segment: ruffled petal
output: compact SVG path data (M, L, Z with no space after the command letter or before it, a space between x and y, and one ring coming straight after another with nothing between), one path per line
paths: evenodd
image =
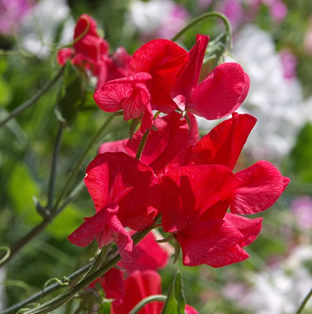
M232 213L245 215L246 214L254 214L266 210L274 204L283 192L289 182L288 178L282 176L278 169L273 165L266 161L258 161L258 162L244 170L235 174L242 181L241 186L234 190L230 200L230 209Z
M135 305L143 299L149 296L161 293L161 277L157 272L153 271L142 271L144 272L134 271L124 282L124 286L125 292L122 304L123 305L119 306L114 302L112 304L112 314L128 313L132 310ZM140 310L140 314L160 313L162 305L162 302L151 302L146 305Z
M209 217L210 208L218 202L228 199L232 192L240 183L229 168L219 165L197 165L195 166L187 166L174 169L165 174L162 178L161 184L163 192L163 203L162 224L165 232L173 232L183 230L189 224L195 221L201 220L201 216L205 214ZM222 214L224 215L224 207L221 205ZM213 215L217 214L213 210Z
M115 242L117 246L122 259L126 262L133 262L138 259L139 256L132 239L130 233L125 229L116 215L114 215L109 217L107 224L111 231L114 237Z
M116 206L110 209L106 208L98 212L94 215L92 217L84 218L85 222L72 233L68 237L69 241L78 246L83 247L88 245L95 239L97 239L100 248L112 242L114 238L107 224L111 216L115 215L118 211L118 205L114 205Z
M249 256L239 245L244 239L243 235L235 228L222 220L212 220L207 222L193 224L189 227L183 230L183 232L177 232L175 236L181 246L183 254L183 264L187 266L195 266L205 264L215 267L221 267L245 260Z
M99 155L91 162L86 171L85 183L92 198L97 212L110 204L115 203L119 205L118 217L124 226L128 226L135 230L142 230L154 223L153 219L158 213L161 207L161 193L157 178L151 168L132 157L123 153L105 153Z
M171 94L175 81L177 75L181 69L187 62L189 57L187 51L171 41L163 39L157 39L147 43L138 49L133 55L129 65L129 73L134 74L140 72L147 72L152 75L152 79L148 86L151 96L152 109L168 113L174 111L177 107L171 97Z
M114 80L110 81L106 83L99 89L94 93L94 99L98 106L103 110L107 112L114 112L125 108L123 107L130 107L126 110L132 110L131 107L132 105L129 98L136 103L134 107L141 106L142 101L142 106L146 106L149 101L149 92L138 83L143 83L152 78L148 73L139 73L132 76ZM131 114L125 117L127 120L131 118Z
M240 244L241 247L246 246L252 243L257 237L260 232L262 226L262 222L263 218L259 218L251 219L244 217L236 215L230 213L226 213L224 220L229 223L233 226L239 231L241 232L244 237L244 239Z
M187 163L192 164L220 164L233 169L236 163L242 149L250 133L256 122L256 118L248 114L240 114L234 113L233 117L220 123L198 142L189 153L187 159Z
M122 139L124 140L120 140L111 142L106 142L100 145L98 152L98 154L100 154L108 152L122 152L128 154L133 157L135 157L135 154L130 154L126 148L126 147L128 140L126 139Z
M136 246L136 249L140 257L134 262L129 263L123 260L118 264L122 267L129 273L131 273L137 270L141 271L146 270L155 270L155 271L164 267L167 265L169 258L168 252L163 249L161 245L157 243L153 232L149 232Z
M239 64L235 63L223 63L215 68L207 77L204 81L199 84L194 90L191 98L187 106L186 110L210 120L222 118L236 111L246 96L249 88L249 80L247 75Z
M192 90L197 86L202 65L207 45L209 40L209 36L203 35L198 34L196 38L196 43L193 47L189 52L189 62L185 66L180 72L177 78L174 88L173 95L182 95L185 97L186 101L189 100L192 94Z

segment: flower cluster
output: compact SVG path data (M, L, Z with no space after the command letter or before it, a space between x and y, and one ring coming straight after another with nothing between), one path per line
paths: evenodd
M73 48L64 48L58 51L57 60L60 65L64 65L67 60L71 60L72 63L78 66L90 71L93 75L97 77L97 86L100 86L109 80L119 78L128 74L128 66L130 58L126 51L123 47L119 47L115 53L109 55L109 45L107 41L99 36L97 32L97 26L94 20L86 14L83 14L79 19L75 27L73 42Z
M148 281L149 275L145 278L140 266L140 249L134 244L131 234L154 226L161 219L162 230L182 248L184 265L193 266L206 264L216 268L245 260L249 256L243 248L255 240L261 228L262 218L251 219L244 216L262 212L273 205L287 186L289 179L282 176L278 169L267 161L259 161L244 170L233 171L240 153L257 119L248 114L239 114L235 112L247 96L249 85L249 78L240 65L233 63L222 63L200 81L202 64L209 38L204 35L198 35L194 46L189 52L169 40L159 39L148 42L137 50L131 58L123 77L108 80L109 75L104 79L101 71L108 71L106 60L108 44L96 34L94 21L84 14L76 25L74 49L59 51L58 58L61 65L69 55L73 63L91 70L94 75L99 75L98 87L94 95L95 101L101 109L107 112L123 111L125 120L136 119L141 122L140 128L131 138L102 144L97 155L86 169L85 184L93 200L96 212L92 217L88 217L68 238L72 243L79 246L86 246L96 239L100 248L115 242L124 263L131 273L122 286L125 291L132 285L131 280ZM232 114L231 118L225 120L200 139L194 114L210 120L222 118ZM140 270L139 274L135 272L136 267ZM134 279L138 275L142 279Z

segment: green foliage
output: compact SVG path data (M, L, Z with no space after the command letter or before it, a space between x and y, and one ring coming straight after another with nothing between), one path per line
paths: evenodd
M307 182L312 182L312 124L307 123L302 129L298 135L296 143L290 155L291 170L295 173L296 177L301 180Z
M85 99L86 89L86 78L83 72L79 70L68 61L65 66L65 72L64 70L63 80L60 89L55 110L58 120L64 123L70 128L73 124L78 112L82 107L84 103Z
M183 284L182 279L182 272L178 271L175 276L171 286L168 293L167 299L163 308L162 313L163 314L183 314L184 312L185 304L185 300Z

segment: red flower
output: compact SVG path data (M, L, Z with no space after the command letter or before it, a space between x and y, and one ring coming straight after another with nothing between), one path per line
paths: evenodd
M189 111L209 119L217 119L225 116L235 111L245 99L249 88L249 79L247 75L239 65L235 63L226 63L221 65L216 68L198 85L199 77L204 55L208 41L208 37L203 35L198 35L196 43L189 53L171 41L161 39L148 42L135 52L129 64L129 78L124 83L126 84L144 73L150 77L144 83L150 95L149 102L152 109L167 113L171 112L177 109ZM114 98L116 103L115 107L120 109L125 107L125 103L129 106L133 106L123 95L118 98L114 96L120 88L121 81L110 81L94 94L94 98L97 104L105 111L109 111L111 106L110 99ZM109 88L105 87L109 84ZM138 106L137 102L134 106Z
M186 160L186 164L220 164L226 166L231 169L233 169L244 145L248 137L256 122L256 118L248 114L241 114L233 113L232 118L226 120L220 123L205 136L203 136L199 142L189 150L188 155Z
M99 280L105 293L105 297L108 298L114 299L111 308L111 314L127 314L142 300L147 297L152 295L161 294L161 278L157 272L150 270L132 272L125 280L123 277L123 272L115 268L114 268L110 270ZM162 312L163 302L155 301L147 304L137 313L141 314L158 314ZM185 307L185 313L190 314L199 314L196 310L187 304Z
M110 81L103 85L101 89L96 91L94 95L94 100L98 103L99 107L107 112L115 112L121 110L124 112L124 120L135 119L142 119L141 129L143 133L147 129L152 127L152 122L153 116L150 101L150 95L145 84L144 83L152 78L148 73L139 73L132 76Z
M162 177L163 201L164 203L162 221L164 232L172 232L182 248L183 254L183 264L191 266L206 264L216 267L220 267L246 259L249 255L241 248L253 242L261 227L261 219L251 220L226 213L229 206L232 213L247 214L252 214L266 209L272 205L282 193L288 183L288 179L283 177L274 166L266 162L259 162L236 175L228 168L219 164L186 166L171 170Z
M146 143L142 152L141 161L151 167L158 176L170 169L182 165L185 159L185 156L190 146L197 143L199 138L198 133L198 127L195 117L189 113L190 128L185 118L182 118L180 114L176 112L174 112L163 117L157 117L154 122L155 129L151 129ZM113 142L109 142L102 144L99 150L99 153L114 151L125 152L134 158L143 136L142 130L137 131L132 138Z
M136 246L137 252L138 252L139 258L133 262L127 262L123 260L119 264L119 266L126 270L128 274L129 274L137 270L141 271L148 270L157 270L163 268L167 265L169 259L169 255L167 251L162 247L165 245L170 245L168 244L158 244L154 235L153 232L149 232Z
M256 122L255 118L247 114L240 114L234 113L232 118L224 121L218 125L198 142L195 146L190 149L187 158L187 164L207 165L212 164L218 164L226 166L232 170L246 141L249 134ZM258 161L253 165L246 169L236 173L236 178L240 180L241 184L237 188L233 190L233 194L231 197L231 212L241 214L253 214L264 210L272 206L282 193L290 181L289 178L283 177L277 168L267 161Z
M74 244L80 246L86 246L96 239L100 248L114 241L115 241L123 259L129 261L137 258L137 254L134 249L133 242L129 233L124 227L129 227L135 230L142 230L152 225L155 217L159 212L161 201L160 190L157 178L150 167L123 153L106 153L97 156L90 164L86 171L85 183L92 198L97 212L94 216L85 219L84 223L69 236L69 240Z
M109 46L108 42L99 36L96 31L97 26L94 20L86 14L82 14L78 20L74 32L74 38L73 49L69 48L65 48L58 51L57 60L60 65L64 65L67 60L70 59L72 63L88 70L95 76L98 78L98 88L102 86L108 80L122 77L128 75L128 65L130 60L130 56L126 52L124 48L119 48L116 53L111 56L108 55Z
M226 116L237 110L245 99L249 89L249 78L240 65L236 63L224 63L216 67L202 82L198 84L202 64L205 52L208 42L208 36L201 35L197 35L196 43L189 53L189 61L179 73L173 90L172 95L177 105L182 111L186 110L209 120L218 119Z
M124 281L122 271L113 268L105 274L105 276L101 278L100 282L106 294L106 298L111 298L116 299L112 302L111 313L115 314L129 313L137 303L138 303L143 299L149 296L157 294L161 294L161 279L158 273L152 270L138 271L132 272ZM161 312L162 304L161 302L151 302L144 306L139 312L141 314L158 314Z

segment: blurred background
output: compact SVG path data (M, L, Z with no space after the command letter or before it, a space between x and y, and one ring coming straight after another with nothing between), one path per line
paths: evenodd
M294 313L312 287L312 65L312 1L270 0L147 0L58 0L52 1L0 0L0 121L21 104L32 97L52 79L59 69L56 59L57 49L72 42L75 22L83 12L96 19L100 34L109 42L111 52L122 46L131 54L144 43L155 38L171 38L193 18L205 12L218 11L226 15L232 24L233 38L232 47L224 59L239 62L251 78L250 92L239 112L249 112L258 119L239 160L239 167L245 167L260 159L265 159L274 163L291 182L284 194L273 207L259 216L264 217L262 230L257 240L247 248L250 258L244 262L219 269L204 266L193 268L183 267L180 261L161 270L163 290L165 294L177 268L182 270L187 302L201 313L252 313L275 314ZM0 249L14 243L42 221L35 204L46 205L51 162L59 125L55 107L59 96L60 82L56 82L36 103L0 128ZM52 278L62 278L85 264L96 250L95 244L83 249L73 246L66 237L81 224L82 218L93 214L93 204L85 188L77 196L47 228L30 242L8 263L0 269L0 310L22 300L43 288L44 284ZM99 109L92 100L92 80L87 89L86 100L64 132L58 158L55 195L60 195L73 164L109 115ZM85 168L94 156L100 142L127 138L129 125L119 116L110 125L83 163L72 183L72 189L83 180ZM212 18L200 23L186 33L179 43L188 50L194 43L196 33L208 34L212 40L223 30L222 23ZM74 313L79 300L75 298L70 304L61 308L55 313ZM216 124L198 119L202 136ZM312 302L309 302L304 313L312 313Z

